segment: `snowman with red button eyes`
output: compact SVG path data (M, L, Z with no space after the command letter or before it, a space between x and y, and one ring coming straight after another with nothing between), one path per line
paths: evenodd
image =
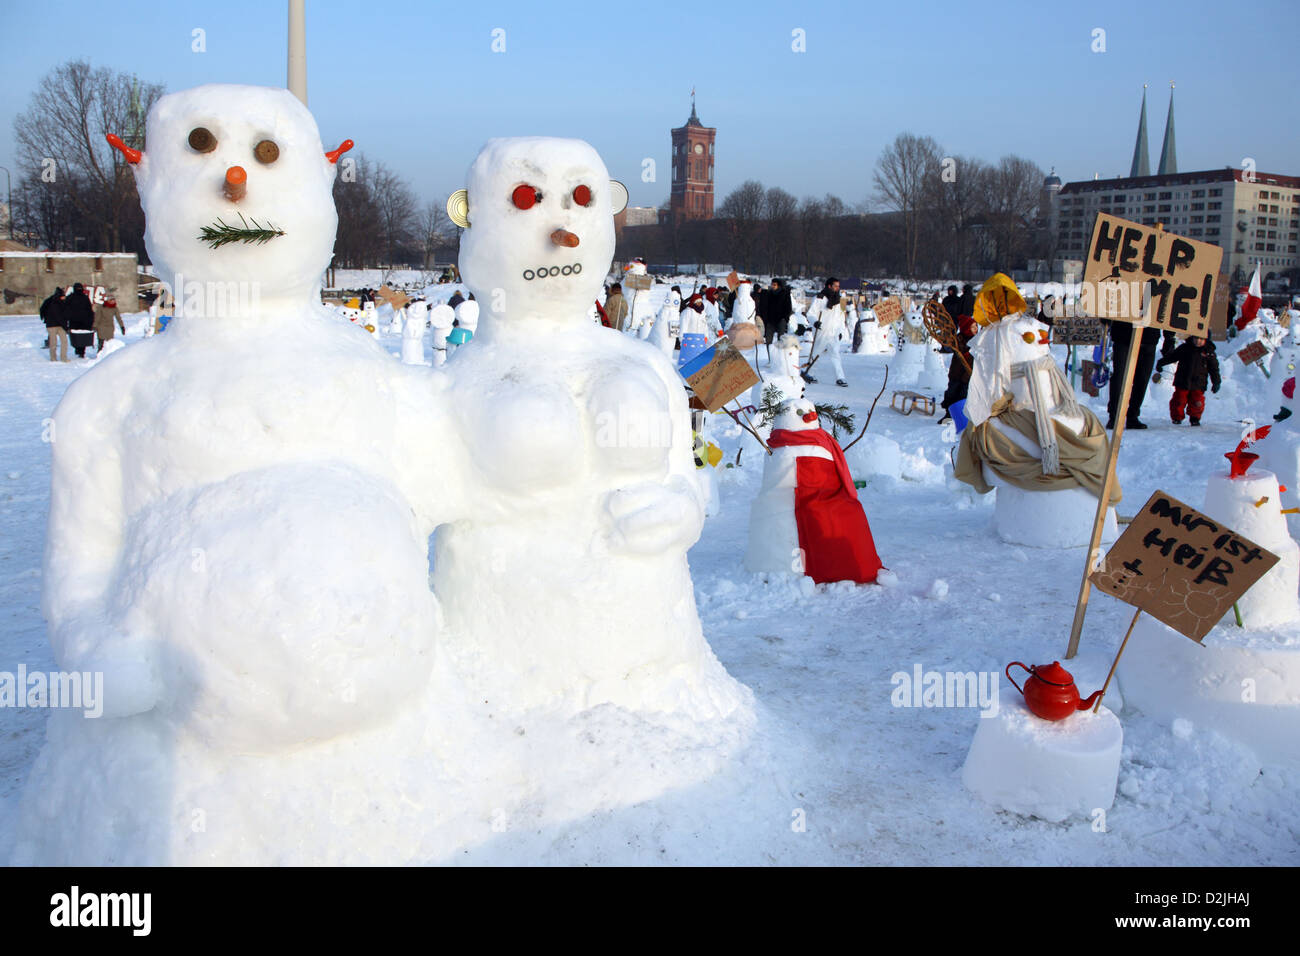
M610 703L630 710L686 714L701 722L749 714L750 693L726 673L704 640L685 554L701 533L704 515L692 451L692 430L683 382L664 352L633 335L612 335L586 318L614 256L614 217L628 198L589 143L570 139L527 137L489 140L470 168L467 187L449 199L449 213L463 231L459 259L460 272L483 306L475 341L447 366L451 384L449 411L468 450L466 485L476 490L469 511L437 533L433 580L450 632L448 651L467 681L496 707L521 710L544 705L574 711Z

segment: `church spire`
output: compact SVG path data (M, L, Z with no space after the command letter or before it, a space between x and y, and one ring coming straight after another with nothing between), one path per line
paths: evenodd
M1149 154L1147 131L1146 96L1147 85L1144 84L1141 110L1137 135L1129 177L1135 177L1146 176L1150 175Z
M1174 85L1171 80L1171 91L1164 137L1158 170L1158 175L1165 175L1177 173L1177 161L1176 156L1173 93Z

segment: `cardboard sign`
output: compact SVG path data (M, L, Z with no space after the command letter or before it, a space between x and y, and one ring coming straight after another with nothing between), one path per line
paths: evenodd
M719 340L682 366L679 371L694 392L700 403L710 412L717 412L722 406L759 382L759 378L744 356L725 338Z
M1213 302L1210 317L1210 339L1217 342L1226 341L1227 337L1228 314L1231 297L1231 287L1228 275L1221 272L1215 286Z
M1088 359L1083 359L1080 366L1081 372L1081 387L1084 393L1092 397L1099 397L1099 390L1094 379L1095 372L1100 366Z
M1248 366L1258 362L1267 356L1270 353L1267 347L1262 341L1254 341L1237 352L1237 356L1244 364Z
M375 298L391 305L395 311L403 307L411 300L409 296L404 293L396 291L385 285L373 293Z
M1090 574L1094 586L1143 611L1199 643L1248 589L1279 561L1277 556L1161 491L1155 492L1108 552L1101 567Z
M726 278L726 284L729 290L734 291L740 283L740 277L736 271L732 270Z
M1081 303L1084 313L1095 317L1137 322L1142 320L1146 287L1150 286L1149 326L1173 331L1179 335L1209 336L1211 310L1223 255L1222 248L1105 214L1098 214L1086 256Z
M1072 346L1096 346L1102 342L1102 324L1099 319L1092 317L1077 317L1071 318L1057 317L1052 327L1052 344Z
M622 282L622 286L626 289L641 291L649 290L652 286L654 281L652 277L648 275L637 275L629 274L624 276Z
M902 303L895 296L881 299L875 303L873 310L879 325L889 325L901 319L903 315Z

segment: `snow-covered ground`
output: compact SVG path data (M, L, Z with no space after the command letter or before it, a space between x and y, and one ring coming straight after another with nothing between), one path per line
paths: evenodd
M750 501L760 484L763 453L748 439L738 467L717 467L722 511L710 519L690 558L704 631L724 666L757 695L761 724L752 751L711 781L641 804L539 829L517 824L467 845L455 862L750 864L1075 864L1116 865L1295 864L1300 862L1300 772L1258 764L1250 752L1207 727L1180 722L1176 730L1128 708L1120 713L1126 737L1116 800L1101 833L1089 819L1052 824L989 809L963 788L959 774L980 716L976 708L894 707L892 675L921 670L995 672L1002 695L1016 693L999 675L1009 660L1042 663L1063 657L1083 562L1082 550L1036 550L1003 544L991 534L992 497L980 498L947 477L951 433L932 418L894 413L885 394L876 409L869 433L898 441L903 453L901 478L872 476L861 494L882 559L900 578L897 586L811 588L787 582L768 584L742 570ZM49 492L49 455L42 428L66 388L90 363L50 364L40 346L45 332L35 316L0 320L0 671L54 667L38 606ZM1211 397L1200 430L1168 424L1167 385L1153 387L1142 415L1152 428L1126 434L1119 472L1125 495L1119 513L1130 514L1157 486L1194 505L1202 501L1207 476L1239 441L1244 414L1267 420L1268 389L1257 371L1236 365L1232 378L1245 386ZM12 847L18 795L41 746L47 714L40 709L0 709L0 845ZM1097 688L1132 611L1100 594L1091 601L1081 656L1069 664L1085 694ZM862 422L890 357L844 355L849 389L823 381L809 389L812 400L847 403ZM728 422L715 420L710 434L723 448L725 464L735 461L742 433ZM383 334L385 349L399 355L400 337ZM1104 400L1092 405L1105 418Z

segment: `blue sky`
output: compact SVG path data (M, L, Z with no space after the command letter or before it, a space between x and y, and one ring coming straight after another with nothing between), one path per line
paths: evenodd
M541 134L583 137L593 143L639 205L659 204L669 190L669 129L685 122L694 85L702 121L718 128L716 181L720 197L749 177L803 196L833 192L852 204L872 195L871 172L882 147L900 131L932 135L950 152L992 160L1014 151L1069 180L1128 173L1143 81L1149 83L1151 165L1158 160L1171 79L1175 80L1179 169L1235 166L1251 156L1261 171L1300 176L1300 125L1294 99L1300 72L1286 46L1300 33L1300 2L1286 0L1083 3L858 2L524 3L443 4L405 0L307 0L309 99L328 145L351 136L361 152L396 169L424 199L461 187L464 172L483 141L491 136ZM158 3L135 0L23 3L4 0L0 31L7 38L0 95L0 164L13 168L12 123L47 70L78 56L178 90L210 81L284 85L286 16L280 0ZM640 174L644 157L656 159L659 181L644 184ZM206 53L191 52L193 29L206 30ZM492 30L505 29L505 53L492 53ZM1106 53L1091 51L1096 28L1105 30ZM792 52L794 30L805 31L806 53Z

